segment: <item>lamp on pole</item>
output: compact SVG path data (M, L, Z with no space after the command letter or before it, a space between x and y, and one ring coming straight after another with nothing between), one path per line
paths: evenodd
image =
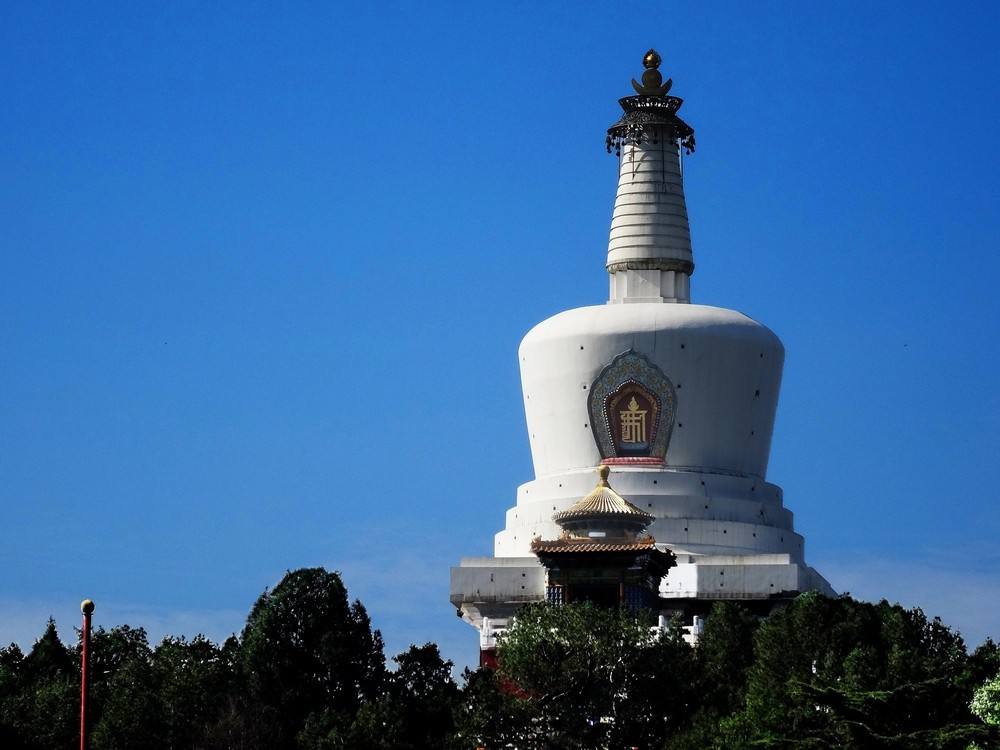
M89 683L89 652L91 629L91 617L95 608L94 601L85 598L81 604L81 610L83 617L81 648L81 702L80 725L80 750L88 750L88 705Z

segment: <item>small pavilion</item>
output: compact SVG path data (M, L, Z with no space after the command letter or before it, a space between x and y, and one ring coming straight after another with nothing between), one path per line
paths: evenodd
M661 579L676 563L672 551L657 549L654 538L645 531L655 517L640 509L617 493L608 482L610 467L602 464L598 470L600 478L594 490L565 510L554 514L552 518L563 531L558 540L545 540L535 536L531 543L531 549L546 570L546 600L552 604L586 601L605 607L623 606L635 610L646 609L658 611L661 603L659 593Z

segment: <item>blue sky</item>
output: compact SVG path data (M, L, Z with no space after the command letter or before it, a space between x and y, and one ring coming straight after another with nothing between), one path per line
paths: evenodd
M811 560L841 591L922 606L977 642L1000 631L1000 516L996 508L1000 444L998 250L1000 11L994 3L715 3L297 4L5 3L0 14L0 640L30 644L51 613L68 633L84 595L97 600L97 623L146 625L152 634L205 632L218 639L238 629L256 596L289 569L316 564L340 570L385 633L390 653L431 639L460 664L475 660L476 637L448 605L448 568L464 555L488 554L518 484L532 477L515 361L519 337L547 315L607 299L604 259L617 168L602 141L647 47L657 47L699 141L684 171L696 258L693 301L741 310L772 328L786 343L786 368L768 479L782 485Z

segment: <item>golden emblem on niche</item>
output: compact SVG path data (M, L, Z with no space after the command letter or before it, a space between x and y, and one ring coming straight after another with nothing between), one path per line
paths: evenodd
M596 442L602 458L627 463L662 463L665 457L673 424L676 400L672 384L659 368L638 352L630 350L614 358L604 369L589 389L588 408Z
M622 443L645 444L647 440L646 435L646 422L647 410L639 408L639 404L633 394L626 410L619 412L620 418L620 434Z

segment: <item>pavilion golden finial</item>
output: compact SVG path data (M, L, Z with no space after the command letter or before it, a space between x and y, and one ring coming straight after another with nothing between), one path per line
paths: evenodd
M642 84L638 83L634 78L631 83L638 94L644 96L665 96L672 86L672 80L668 79L665 84L658 69L662 61L661 57L653 48L644 53L643 64L645 70L642 75Z
M600 478L598 486L608 486L608 480L610 473L610 466L603 464L598 467L598 471Z

